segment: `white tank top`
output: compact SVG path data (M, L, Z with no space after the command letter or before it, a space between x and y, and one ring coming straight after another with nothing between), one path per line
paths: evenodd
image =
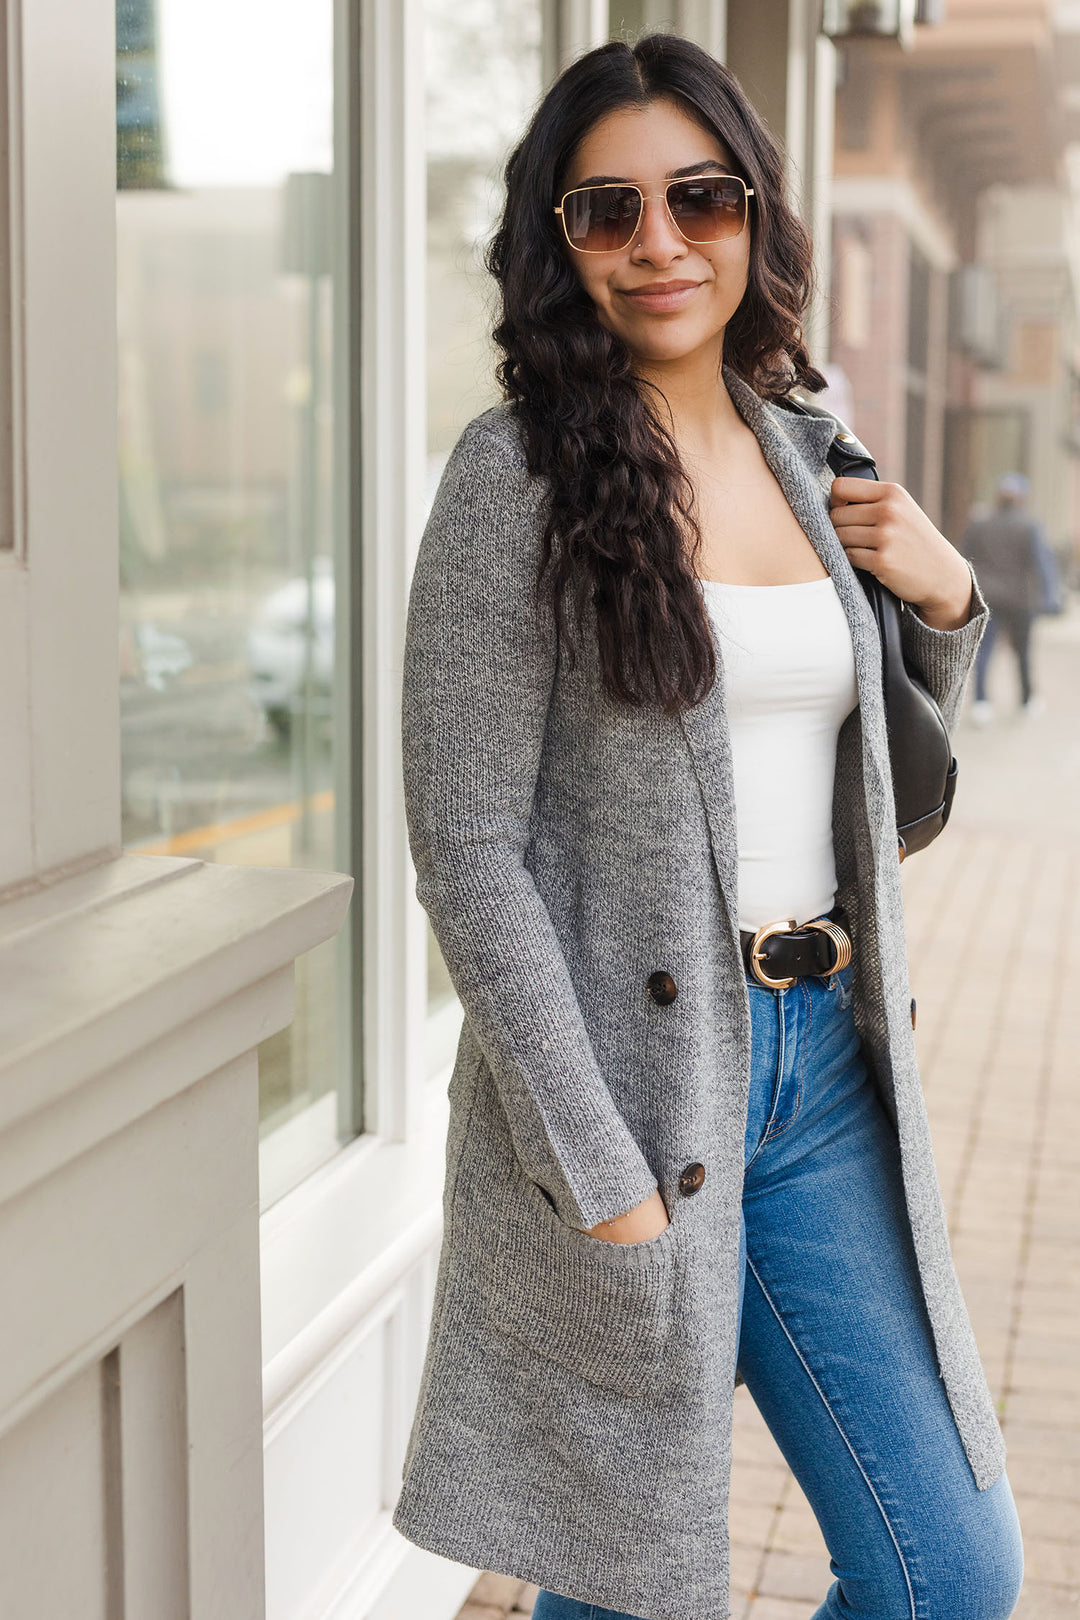
M832 814L837 736L841 725L858 703L850 628L830 577L808 582L777 586L742 586L701 580L706 607L720 646L732 749L738 844L739 919L744 930L793 916L799 924L829 911L835 904L836 878L832 833Z

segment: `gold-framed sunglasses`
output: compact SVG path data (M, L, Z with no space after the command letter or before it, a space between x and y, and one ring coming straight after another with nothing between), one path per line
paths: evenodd
M748 221L748 200L754 193L739 176L707 175L667 182L658 193L647 193L634 183L606 184L573 189L565 194L554 211L560 218L568 244L576 251L586 253L607 253L620 251L629 245L639 229L647 196L662 195L673 227L692 245L703 245L739 236Z

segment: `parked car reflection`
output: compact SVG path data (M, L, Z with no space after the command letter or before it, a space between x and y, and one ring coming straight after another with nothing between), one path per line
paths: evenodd
M334 581L331 560L322 556L314 561L310 616L308 609L308 581L301 576L288 580L264 598L253 618L247 642L251 697L263 711L271 727L282 737L288 736L294 715L302 709L313 719L330 718L334 653Z
M120 671L122 678L140 681L152 691L165 691L168 681L181 675L193 665L194 657L189 642L177 633L161 630L151 621L138 621L131 625L121 626L120 657Z

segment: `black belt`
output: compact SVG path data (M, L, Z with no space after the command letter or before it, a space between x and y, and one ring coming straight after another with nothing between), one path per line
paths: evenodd
M825 916L796 927L793 918L766 924L755 932L740 931L742 954L747 973L756 982L771 988L787 989L800 977L814 975L827 977L842 970L851 960L852 946L844 913L838 906Z

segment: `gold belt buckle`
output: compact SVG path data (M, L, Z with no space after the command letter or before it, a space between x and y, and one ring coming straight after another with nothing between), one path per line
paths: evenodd
M766 959L762 947L767 938L791 932L797 927L794 917L762 925L754 934L750 948L750 964L752 973L759 983L768 988L785 990L795 984L795 977L772 980L762 971L760 964Z
M764 942L771 937L796 931L813 929L824 933L832 941L837 957L826 976L830 978L848 966L852 959L853 950L850 936L840 924L829 918L821 918L798 924L793 917L763 925L753 936L750 949L750 964L752 973L759 983L768 988L784 990L796 984L795 976L772 980L762 971L761 964L765 959Z
M833 943L836 953L836 959L827 976L831 977L840 972L848 966L852 958L852 942L846 930L833 919L823 917L805 923L801 926L806 929L812 929L825 933Z

